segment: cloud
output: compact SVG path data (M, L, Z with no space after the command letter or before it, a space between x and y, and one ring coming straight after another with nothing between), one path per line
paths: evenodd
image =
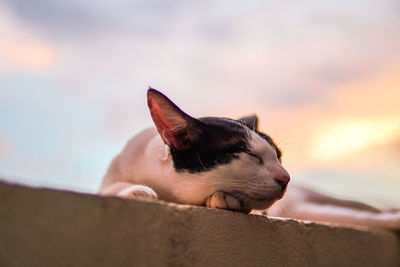
M0 9L0 33L1 37L0 48L0 73L9 72L13 70L28 71L47 70L54 66L56 59L56 53L54 47L39 38L32 35L17 23L13 23L12 16L8 13L6 9Z
M77 0L65 1L42 0L39 2L32 3L21 0L9 0L4 2L15 14L23 20L34 25L40 31L44 34L60 37L66 37L86 35L92 36L100 33L125 32L131 32L145 34L157 34L161 33L163 29L163 25L168 25L168 21L173 20L175 13L180 11L180 7L185 5L185 1L170 1L168 4L163 1L156 0L144 1L133 1L133 2L117 0L112 2L103 0L97 1L91 0L82 2Z
M26 70L40 70L49 69L54 64L55 58L55 53L53 49L49 46L43 43L37 42L27 43L23 44L17 43L2 44L2 49L5 46L10 48L6 50L1 50L6 52L4 53L0 53L0 58L4 58L6 63L12 68L14 67L19 69Z
M383 66L400 59L400 43L397 6L397 1L351 1L346 4L308 1L301 1L289 4L279 1L247 3L227 1L204 1L197 3L182 1L163 2L159 0L126 2L122 1L59 1L43 0L38 3L28 3L22 0L8 0L4 2L24 24L26 28L49 41L56 50L60 50L65 61L62 76L69 76L74 72L84 81L96 77L100 84L131 84L142 88L150 83L176 92L188 88L192 91L213 94L216 99L224 99L228 91L237 102L249 102L257 107L268 106L285 109L295 105L305 105L325 98L341 84L364 78ZM196 96L186 94L185 98L195 102ZM245 95L236 93L244 90L253 92ZM116 81L100 81L102 76Z

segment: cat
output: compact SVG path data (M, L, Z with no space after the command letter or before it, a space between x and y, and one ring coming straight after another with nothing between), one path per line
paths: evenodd
M153 88L149 88L147 94L148 105L152 119L156 127L147 129L133 137L111 163L100 187L99 194L138 199L155 199L184 204L200 205L212 208L226 209L248 213L258 210L263 210L270 216L295 218L300 219L400 229L400 213L379 210L361 203L337 199L314 192L304 188L289 186L290 176L281 163L282 153L271 137L258 130L258 119L256 115L247 116L236 120L227 118L213 117L194 118L185 113L167 97ZM287 192L286 197L280 201Z

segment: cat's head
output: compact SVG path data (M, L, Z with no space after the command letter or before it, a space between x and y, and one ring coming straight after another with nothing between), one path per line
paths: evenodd
M283 197L290 179L288 174L281 164L281 152L272 139L267 135L258 131L258 120L256 116L250 116L235 120L226 118L208 117L196 119L186 114L164 95L151 87L148 91L148 104L153 120L160 135L165 144L169 146L175 172L185 177L195 176L199 185L194 194L205 192L204 198L208 197L209 191L205 190L204 185L215 191L221 191L231 194L242 202L243 206L249 209L264 209L269 207L277 200Z

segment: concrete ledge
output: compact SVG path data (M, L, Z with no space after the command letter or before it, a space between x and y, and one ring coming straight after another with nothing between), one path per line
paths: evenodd
M400 266L400 244L395 232L364 230L340 227L333 227L311 223L304 223L292 220L282 220L234 212L197 207L166 204L161 202L149 202L102 197L91 195L45 189L34 189L21 186L0 183L0 266L147 266Z

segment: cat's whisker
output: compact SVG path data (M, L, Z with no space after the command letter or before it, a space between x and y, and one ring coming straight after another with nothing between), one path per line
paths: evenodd
M197 151L195 151L195 154L200 164L203 168L204 171L207 171L207 169L203 162L202 162L200 157Z

